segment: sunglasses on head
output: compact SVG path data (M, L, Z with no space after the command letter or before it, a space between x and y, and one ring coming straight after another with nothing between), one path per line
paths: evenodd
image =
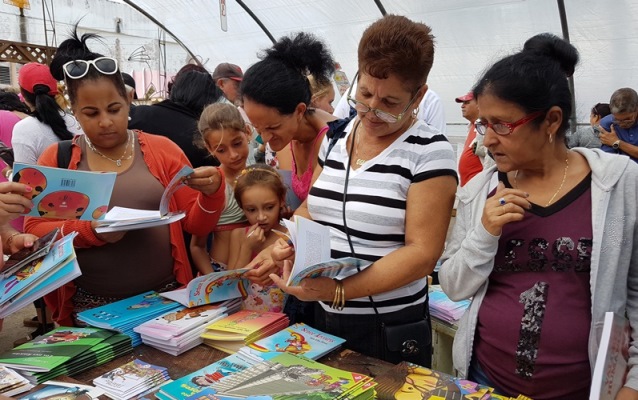
M80 79L84 77L88 74L90 66L93 66L99 73L106 75L115 75L118 71L118 65L116 59L109 57L99 57L93 60L76 60L67 62L63 66L63 71L68 78L75 79Z

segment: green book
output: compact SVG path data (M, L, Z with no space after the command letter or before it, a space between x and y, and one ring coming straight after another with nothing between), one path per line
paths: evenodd
M0 355L0 365L20 370L38 372L45 372L65 363L115 334L114 332L97 328L60 327Z

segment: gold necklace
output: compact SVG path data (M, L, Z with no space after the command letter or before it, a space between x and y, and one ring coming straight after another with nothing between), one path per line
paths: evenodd
M553 195L548 202L545 207L548 207L554 201L555 197L559 194L563 187L566 181L567 174L569 165L568 160L568 155L565 160L565 164L564 175L561 183L558 189ZM517 178L517 177L519 170L517 170L514 175L514 187L518 189Z
M121 157L117 159L113 159L105 155L98 150L97 150L85 133L84 137L87 145L93 152L106 159L116 164L117 168L122 166L122 161L131 159L134 153L134 146L133 133L129 129L128 136L125 148L123 153ZM127 152L129 143L131 143L131 150L130 154L126 157L125 156Z

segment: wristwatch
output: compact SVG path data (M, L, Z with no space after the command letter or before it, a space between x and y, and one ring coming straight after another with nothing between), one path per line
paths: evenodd
M622 141L618 140L616 141L612 144L612 148L616 150L618 150L620 146L620 142Z

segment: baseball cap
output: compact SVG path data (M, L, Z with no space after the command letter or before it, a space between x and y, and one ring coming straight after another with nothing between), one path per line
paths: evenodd
M57 86L57 82L52 75L48 66L43 64L31 62L21 67L18 74L18 82L20 87L30 93L34 93L34 87L38 85L46 85L49 89L48 95L54 96L58 94Z
M234 64L226 63L222 63L217 66L213 72L212 76L215 81L222 78L228 78L237 81L242 81L243 73L240 67Z
M455 101L458 103L462 103L474 99L474 96L472 91L471 91L466 94L462 96L456 98Z

